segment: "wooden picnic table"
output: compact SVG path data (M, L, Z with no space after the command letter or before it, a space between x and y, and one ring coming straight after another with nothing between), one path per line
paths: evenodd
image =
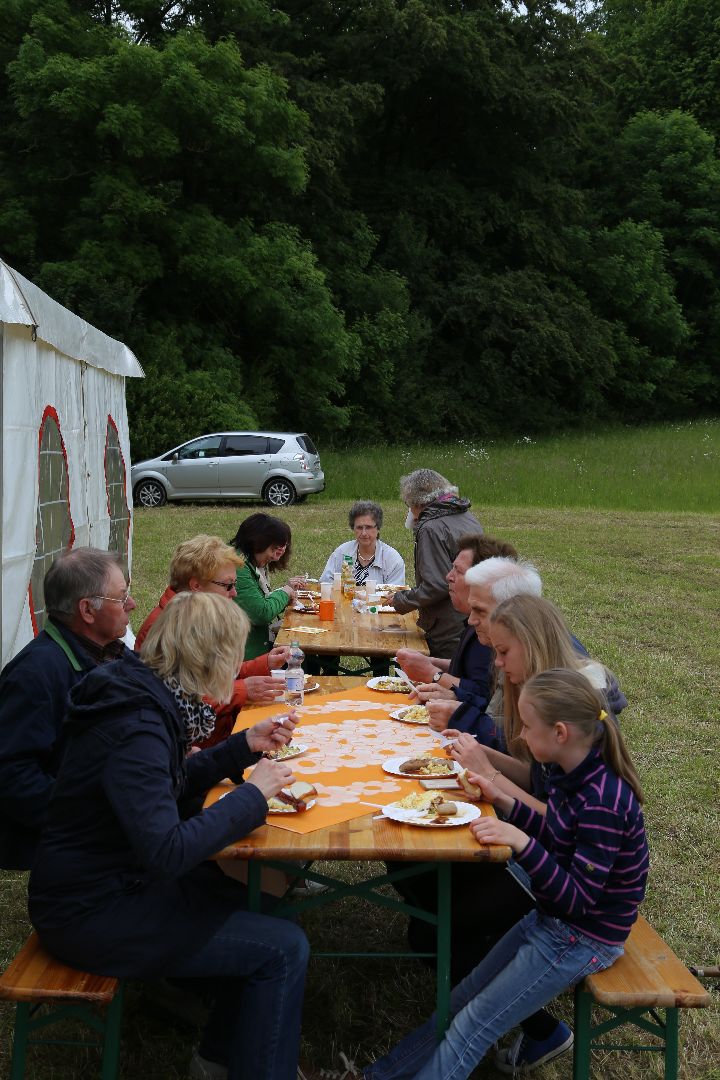
M285 610L282 627L274 643L279 646L289 645L296 641L307 655L364 656L383 658L393 657L399 649L413 649L428 655L429 651L424 634L417 626L417 612L365 614L355 611L350 600L344 599L336 589L333 594L335 604L333 622L321 621L319 615L295 611L290 604ZM322 633L301 633L297 627L318 628Z
M510 848L502 845L479 845L467 828L421 828L398 824L370 809L366 814L306 833L297 833L272 824L262 826L216 855L217 860L246 860L248 864L248 887L251 907L259 909L261 868L267 865L296 874L298 865L318 860L344 862L353 861L369 862L371 866L362 880L350 883L337 871L318 872L305 868L304 876L329 886L329 891L304 900L280 901L277 914L290 914L327 904L351 895L359 896L379 906L423 916L422 912L376 890L391 882L429 871L436 872L438 883L438 913L427 913L426 921L437 926L437 1014L439 1035L445 1030L449 1018L451 914L451 868L453 862L507 862L512 854ZM353 693L366 684L365 678L320 676L321 689L306 698L307 704L329 694L344 691L346 699L353 699ZM235 731L250 727L257 719L255 708L244 708L238 716ZM409 953L362 953L351 942L347 953L331 955L404 956ZM388 872L374 864L386 862L407 864L403 869ZM206 800L211 803L228 788L214 788ZM494 808L489 804L480 804L482 814L494 816Z

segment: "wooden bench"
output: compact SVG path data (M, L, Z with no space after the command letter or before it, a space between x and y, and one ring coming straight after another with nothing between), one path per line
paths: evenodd
M659 1052L664 1055L664 1080L678 1080L678 1009L706 1007L710 1002L710 995L643 917L639 917L626 943L625 952L610 968L587 977L575 989L575 1028L573 1080L590 1080L590 1054L593 1049L645 1051ZM630 1024L659 1038L661 1043L648 1045L603 1043L599 1037L625 1024ZM600 1007L610 1017L592 1025L592 1004Z
M51 957L41 946L34 932L0 978L0 999L16 1001L16 1015L11 1066L9 1080L24 1080L26 1049L30 1045L52 1044L94 1046L102 1046L102 1080L117 1080L119 1067L120 1031L122 1007L122 983L119 979L89 974L69 967ZM75 1018L99 1034L102 1038L89 1040L43 1039L30 1038L31 1034L67 1018Z

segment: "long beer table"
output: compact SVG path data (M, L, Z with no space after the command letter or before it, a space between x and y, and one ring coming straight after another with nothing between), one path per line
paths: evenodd
M400 648L420 651L427 656L429 652L424 634L417 626L417 612L401 613L366 614L356 611L349 600L343 599L336 589L334 596L334 621L321 621L318 615L294 611L290 605L285 611L282 627L274 643L279 646L289 645L296 640L306 654L315 655L365 656L381 658L392 658ZM297 627L306 627L322 632L302 633Z
M299 833L268 823L215 855L218 860L247 860L250 909L260 910L260 873L264 865L298 876L298 865L318 860L407 863L407 867L391 872L371 869L363 881L349 883L341 877L317 872L309 868L302 871L305 877L328 886L328 891L304 900L280 900L274 912L279 915L294 914L351 896L359 896L378 906L411 915L437 926L437 1023L439 1037L447 1027L450 1001L451 895L451 868L453 862L507 862L511 855L510 847L498 845L479 845L467 827L421 828L399 824L369 808L368 813L311 832ZM436 872L438 887L437 913L427 912L377 891L383 886L428 871ZM328 695L343 692L345 700L357 701L357 690L366 683L360 678L320 677L321 690L306 699L308 704ZM249 727L269 711L266 706L261 715L258 709L242 709L235 730ZM316 956L416 956L412 953L368 953L354 950L341 953L312 953ZM226 791L228 787L217 787L208 795L209 804ZM494 808L488 804L479 804L483 815L494 816Z

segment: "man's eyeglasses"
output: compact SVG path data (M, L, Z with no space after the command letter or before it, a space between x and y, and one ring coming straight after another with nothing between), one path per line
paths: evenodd
M214 584L219 587L223 588L229 593L236 588L236 582L234 581L230 582L218 581L210 578L210 583Z
M111 597L100 594L96 594L94 598L120 603L125 609L131 600L131 595L129 587L125 594L122 598Z

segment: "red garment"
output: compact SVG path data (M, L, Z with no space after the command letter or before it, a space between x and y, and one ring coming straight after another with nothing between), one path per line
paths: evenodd
M242 663L234 684L233 692L230 702L221 704L207 697L204 699L216 712L216 723L213 733L206 739L195 744L203 749L216 745L231 734L238 712L247 702L247 690L244 679L253 676L266 676L270 674L268 653ZM139 651L151 627L176 593L172 588L168 586L155 608L149 613L136 637L135 652Z
M141 647L150 629L168 603L175 597L176 593L172 588L168 586L159 601L157 606L151 611L143 623L136 637L134 647L135 651L139 653Z

